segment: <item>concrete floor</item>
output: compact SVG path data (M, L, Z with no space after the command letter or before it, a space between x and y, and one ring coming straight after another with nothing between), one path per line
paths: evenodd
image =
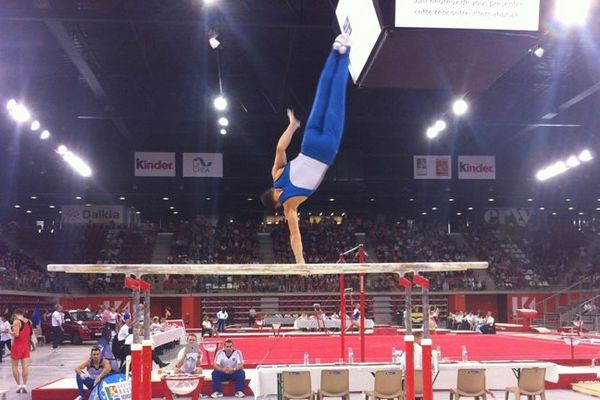
M32 389L57 379L72 375L74 367L88 356L91 344L79 346L66 345L54 353L48 345L40 347L32 353L29 382L27 387L30 393ZM5 359L0 365L0 390L8 390L7 400L22 400L31 399L31 394L17 394L9 360ZM568 390L550 390L546 392L546 400L587 400L598 399L595 397L581 394ZM176 348L160 357L166 362L173 361L176 355ZM447 392L434 392L434 400L447 400L449 397ZM504 392L494 391L495 399L504 399ZM353 394L351 400L363 400L363 396L359 394ZM276 396L269 396L269 400L275 400ZM230 400L238 400L234 396Z

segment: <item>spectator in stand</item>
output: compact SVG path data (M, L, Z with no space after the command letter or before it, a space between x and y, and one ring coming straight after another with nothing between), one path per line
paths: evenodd
M111 368L109 360L102 357L102 353L100 348L96 346L91 348L90 357L85 360L74 369L76 375L76 379L79 392L79 396L74 400L83 400L85 395L84 390L84 384L88 389L92 389L95 386L107 375L111 372Z
M165 310L164 317L166 320L170 320L172 316L172 315L170 307L166 307Z
M255 311L254 307L251 307L248 312L248 319L249 327L252 327L254 324L256 320L256 309Z

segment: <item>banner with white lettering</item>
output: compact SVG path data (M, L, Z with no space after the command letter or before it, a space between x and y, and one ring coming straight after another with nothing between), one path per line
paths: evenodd
M123 224L127 223L127 215L128 215L126 207L121 205L94 205L90 206L78 205L65 205L61 207L62 224L85 224L89 223L98 224L109 224L107 223Z
M535 31L539 30L540 0L396 0L396 26L406 28L429 28L462 29L505 30L528 31Z
M451 179L451 156L413 156L414 172L414 179Z
M183 153L183 177L223 177L223 153Z
M134 157L134 176L153 177L175 177L176 175L175 153L171 152L135 152Z
M527 226L533 215L533 210L525 208L496 208L492 209L487 209L484 214L484 220L487 224L494 225L515 225L523 227Z
M492 180L496 179L496 173L495 156L458 156L458 179L473 179Z

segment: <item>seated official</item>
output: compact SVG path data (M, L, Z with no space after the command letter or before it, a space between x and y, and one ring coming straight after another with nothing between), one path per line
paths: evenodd
M194 333L190 333L187 338L187 345L178 352L176 365L174 371L175 373L196 374L202 374L202 369L201 365L202 359L202 354L198 347L197 338Z
M91 356L75 368L77 384L79 392L79 396L74 400L82 400L84 397L84 385L90 390L101 381L103 377L107 375L111 372L111 368L109 360L103 358L101 354L101 349L95 345L91 350Z
M214 336L218 336L218 333L215 326L213 324L208 315L205 315L202 322L202 336L207 336L211 337Z
M222 388L222 382L227 381L234 381L235 385L235 397L244 397L245 395L243 391L245 380L245 373L243 369L243 357L241 352L235 348L231 339L227 339L224 345L225 347L216 354L213 366L212 378L214 390L211 397L216 398L223 397Z

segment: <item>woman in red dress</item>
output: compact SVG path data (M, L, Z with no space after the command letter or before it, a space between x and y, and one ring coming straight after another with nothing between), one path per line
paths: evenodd
M12 368L13 376L18 386L17 393L27 393L26 385L28 380L29 370L28 372L30 353L30 337L32 332L31 321L24 316L24 310L19 308L13 312L13 323L11 333L13 337L11 354ZM21 362L21 374L19 374L19 359Z

